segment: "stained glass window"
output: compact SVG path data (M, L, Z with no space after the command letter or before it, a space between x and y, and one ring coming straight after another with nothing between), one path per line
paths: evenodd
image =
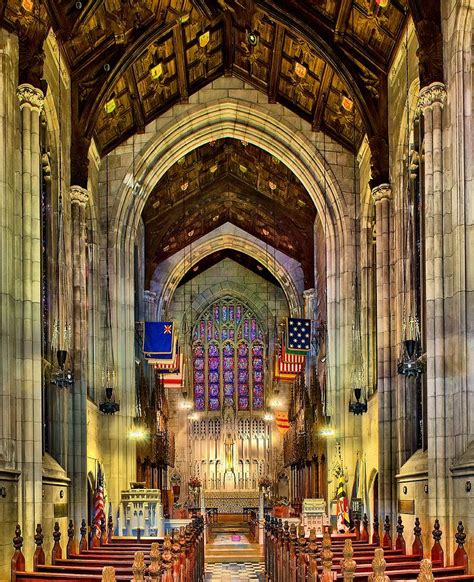
M199 411L218 411L223 406L229 406L238 410L262 410L264 406L264 358L265 354L262 328L254 313L247 306L232 299L227 298L213 304L204 312L195 324L193 330L193 372L195 409Z

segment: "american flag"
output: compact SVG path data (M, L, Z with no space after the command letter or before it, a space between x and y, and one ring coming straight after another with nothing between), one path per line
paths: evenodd
M285 347L285 343L283 340L281 351L281 357L282 363L287 364L291 364L299 367L297 372L301 371L305 363L305 354L296 354L288 353Z
M104 486L104 482L102 472L100 465L99 464L97 479L97 485L95 493L94 508L94 522L93 526L96 533L96 537L100 539L101 533L101 524L103 519L105 522L105 509Z

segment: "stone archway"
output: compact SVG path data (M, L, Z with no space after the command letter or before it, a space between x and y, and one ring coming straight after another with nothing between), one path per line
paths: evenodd
M302 302L294 281L281 261L269 257L264 250L250 240L234 234L218 234L193 248L191 256L183 256L168 274L167 279L160 291L157 314L162 314L166 313L177 286L185 273L205 257L217 251L231 248L246 254L256 259L271 272L280 284L285 294L288 303L290 314L296 317L302 315ZM151 291L159 291L154 285L154 280L152 277Z
M326 213L327 267L328 345L333 356L328 365L335 421L342 427L340 437L347 445L349 454L360 431L346 413L349 397L347 389L349 351L353 304L351 297L353 246L350 242L351 221L342 192L329 165L301 130L286 123L285 118L271 115L269 111L257 105L232 99L228 99L197 107L174 119L158 134L154 135L135 159L134 172L129 171L118 188L112 215L112 226L109 233L109 256L113 271L111 279L112 323L119 386L133 386L134 376L133 346L135 333L133 275L133 250L144 205L155 184L171 166L190 151L210 141L226 137L244 140L263 149L283 162L300 180L307 190L320 214ZM134 414L134 396L127 390L121 390L121 413L109 421L118 426L111 429L116 435L127 431ZM120 483L126 483L134 472L133 447L117 438L112 445L123 449L123 457L127 459L126 470L111 476L109 483L113 482L114 496L119 496Z

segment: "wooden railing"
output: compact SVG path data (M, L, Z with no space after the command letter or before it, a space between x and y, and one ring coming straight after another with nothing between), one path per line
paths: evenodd
M321 538L316 536L315 530L310 531L309 537L305 537L304 529L275 518L265 517L264 553L266 582L309 582L341 580L380 581L389 580L392 575L394 580L418 580L424 582L432 578L426 578L428 570L445 582L474 582L474 576L468 574L468 557L464 547L466 537L462 523L459 523L456 538L457 546L452 565L444 566L444 556L441 544L441 533L437 520L433 532L433 544L430 561L422 561L423 553L419 520L415 521L414 533L415 537L411 554L407 554L406 543L404 537L404 527L400 517L397 521L397 536L394 544L390 535L391 525L387 517L384 524L385 533L382 547L369 542L367 518L362 520L362 527L352 534L331 536L328 532ZM371 575L380 577L370 578Z
M68 530L68 541L65 554L61 545L61 533L56 522L53 534L54 542L50 564L46 564L46 558L43 548L44 537L41 526L37 526L35 538L36 549L33 561L33 572L26 572L25 559L22 552L23 542L20 526L17 526L13 543L15 550L11 562L11 578L13 582L61 580L63 582L108 580L106 581L121 580L140 582L146 579L152 582L202 582L204 578L204 520L198 516L188 525L159 540L149 538L140 540L100 535L94 538L89 548L87 542L87 529L83 520L80 543L76 542L73 524L70 522ZM99 545L95 545L98 537Z

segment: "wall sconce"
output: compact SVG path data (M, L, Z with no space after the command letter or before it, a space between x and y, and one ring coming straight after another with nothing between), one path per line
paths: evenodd
M428 484L425 484L424 489L425 494L428 494L429 493L429 489Z
M408 491L407 486L404 486L403 489L403 494L404 494L406 495Z
M470 492L472 487L471 485L471 481L467 481L465 485L465 489L468 493Z
M7 496L7 492L6 487L4 487L4 486L0 488L0 495L3 499L4 498Z

